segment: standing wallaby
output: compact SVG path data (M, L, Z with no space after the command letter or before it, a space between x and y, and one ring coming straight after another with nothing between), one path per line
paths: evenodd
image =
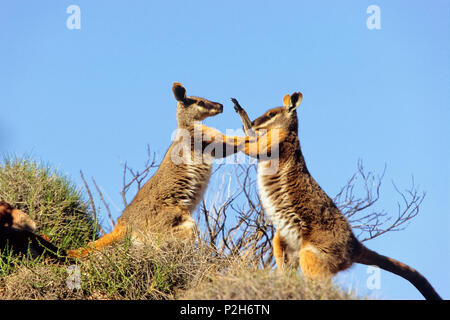
M257 181L259 194L263 209L276 227L276 233L273 240L273 251L277 266L281 270L286 262L295 267L300 266L304 275L310 278L326 278L348 268L355 262L367 265L374 265L403 277L414 285L426 299L441 299L428 281L419 272L396 260L381 255L368 249L356 239L347 220L334 203L309 173L301 150L298 135L298 120L296 110L302 99L302 94L298 92L283 97L284 106L271 109L252 122L236 100L232 99L235 104L235 110L241 117L247 136L245 144L240 149L248 155L259 159ZM277 172L270 172L266 169L273 166L273 161L277 162ZM271 154L271 159L264 159L260 156Z
M96 241L88 248L67 251L68 257L77 257L84 256L89 252L122 239L129 232L133 242L144 242L150 233L157 232L173 235L178 238L189 238L194 235L195 223L191 215L201 199L209 181L214 158L221 158L237 152L237 145L232 139L225 136L215 129L200 124L203 119L222 113L223 109L222 104L198 97L186 96L186 90L181 84L176 82L172 88L174 96L177 102L177 132L158 169L150 179L138 192L134 199L124 210L111 233L105 235Z

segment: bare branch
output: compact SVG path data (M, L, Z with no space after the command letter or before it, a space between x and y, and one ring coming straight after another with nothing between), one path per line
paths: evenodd
M97 228L102 234L106 234L104 230L101 226L98 221L97 211L96 209L94 200L90 189L84 177L84 175L82 171L80 169L80 175L89 198L90 205L93 213L93 215Z
M199 225L204 226L205 231L202 235L202 238L213 246L220 255L246 255L264 267L272 265L273 259L271 241L275 230L269 220L265 217L261 207L256 188L256 181L253 176L256 171L256 165L239 165L234 167L234 173L233 186L218 186L219 190L215 191L220 194L225 194L224 189L232 187L233 191L229 191L226 198L222 201L216 201L208 206L207 202L203 199L197 218ZM220 174L217 168L213 174ZM231 208L232 214L228 213Z
M137 190L141 189L142 185L146 180L148 176L152 169L160 166L156 162L156 153L151 154L149 145L147 145L147 158L142 172L136 171L129 167L125 161L123 172L123 186L121 192L122 200L125 207L127 207L128 203L126 198L126 194L135 183ZM127 173L131 175L131 179L127 182Z
M142 172L136 171L129 167L125 161L123 168L123 187L121 191L122 200L125 207L128 206L126 195L130 188L134 186L139 190L146 181L147 178L153 168L157 168L159 165L156 164L156 153L151 153L149 145L147 145L147 158L144 165ZM99 230L104 234L107 234L104 230L100 225L98 221L98 213L95 204L94 198L92 193L85 179L82 171L80 171L80 174L88 195L90 204L91 205L95 220ZM94 178L91 179L95 187L99 197L106 209L109 220L112 226L115 225L108 202L105 199L101 190L97 184ZM127 181L129 174L131 177L129 181Z
M263 267L269 267L274 265L272 246L272 240L275 233L274 227L263 211L256 187L256 164L233 166L233 179L227 177L226 167L222 163L213 170L211 178L222 176L221 182L209 188L214 188L215 198L212 202L207 200L205 196L194 214L198 225L198 238L210 244L218 256L235 255L244 255L251 257L252 261ZM362 161L358 160L357 169L333 199L336 205L347 218L353 229L357 232L356 236L362 241L370 240L392 231L403 230L411 220L418 214L420 206L425 197L425 193L421 193L416 189L413 178L411 187L402 192L393 182L394 189L400 195L400 200L397 205L398 210L396 218L376 208L380 198L382 181L386 172L386 165L381 174L365 170ZM155 154L151 154L147 145L147 160L142 171L134 170L125 163L123 169L123 187L121 192L123 203L127 206L126 194L132 187L141 188L150 174L152 169L157 167L155 160ZM93 178L94 184L111 220L109 207L96 183ZM92 207L94 206L91 192L88 191ZM87 189L87 184L82 177Z
M418 214L420 206L425 196L425 192L419 193L414 184L414 178L412 181L412 186L402 193L393 182L395 190L400 196L402 201L397 204L398 210L396 219L390 216L383 210L377 210L374 208L377 202L380 198L380 192L382 181L386 171L386 165L381 175L375 175L372 171L366 172L361 161L359 159L357 172L349 179L347 183L338 193L333 200L346 217L354 230L359 230L357 236L362 242L373 239L391 231L397 231L405 229L408 222ZM363 190L362 196L356 196L356 190ZM358 182L363 185L358 187Z
M116 226L115 225L115 223L112 217L112 215L108 204L105 200L101 191L96 182L94 178L92 178L92 180L101 200L103 203L107 211L110 222L112 227Z

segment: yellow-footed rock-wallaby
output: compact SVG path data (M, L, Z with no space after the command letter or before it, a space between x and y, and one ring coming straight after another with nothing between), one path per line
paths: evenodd
M101 248L123 238L129 233L132 242L142 243L151 233L163 233L181 239L191 238L194 234L195 223L191 215L201 199L210 179L213 160L217 158L222 158L237 152L238 144L231 138L222 135L219 131L201 124L203 119L222 113L224 105L203 98L186 95L186 89L179 83L175 82L172 88L174 96L177 102L177 132L173 140L157 170L154 174L138 192L132 201L124 210L111 233L105 235L86 248L71 250L66 251L69 257L81 257L93 250Z
M270 218L276 228L276 233L273 240L273 251L277 266L281 270L286 263L296 268L300 267L304 275L310 278L328 278L350 267L354 262L369 265L374 265L405 278L417 288L426 299L441 299L426 278L412 268L396 260L379 254L367 248L354 236L350 224L331 199L309 173L302 153L298 136L298 119L296 110L302 100L302 93L296 92L283 98L283 106L271 109L258 118L251 122L245 111L236 100L232 99L235 104L235 110L240 115L247 135L245 144L240 149L248 155L258 159L257 181L259 194L264 211Z

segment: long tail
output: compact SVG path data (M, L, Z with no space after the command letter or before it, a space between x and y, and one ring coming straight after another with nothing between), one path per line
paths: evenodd
M65 254L65 250L59 248L52 244L46 236L41 236L33 234L30 233L30 243L38 255L46 254L46 255L51 257L60 261L63 261Z
M57 247L51 243L47 237L38 235L28 230L21 230L16 228L0 227L0 250L8 246L12 249L13 253L20 253L25 254L30 253L34 258L43 255L62 261L63 261L65 254L64 250Z
M402 277L407 280L417 288L424 297L428 300L443 300L427 280L427 279L418 272L412 268L407 265L400 262L396 260L379 254L361 245L361 251L360 255L356 258L355 262L367 265L375 265L385 270L393 273Z
M85 248L76 249L72 250L66 250L67 257L72 258L78 258L83 257L94 251L98 250L104 247L112 244L122 239L126 234L127 228L119 224L117 224L111 233L105 235L94 242L89 244L89 246Z

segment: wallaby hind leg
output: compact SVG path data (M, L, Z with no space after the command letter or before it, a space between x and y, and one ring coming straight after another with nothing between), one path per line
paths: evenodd
M179 239L184 240L191 240L195 239L196 231L196 224L192 217L190 216L185 215L182 222L178 225L173 227L172 232L173 236L174 236Z

